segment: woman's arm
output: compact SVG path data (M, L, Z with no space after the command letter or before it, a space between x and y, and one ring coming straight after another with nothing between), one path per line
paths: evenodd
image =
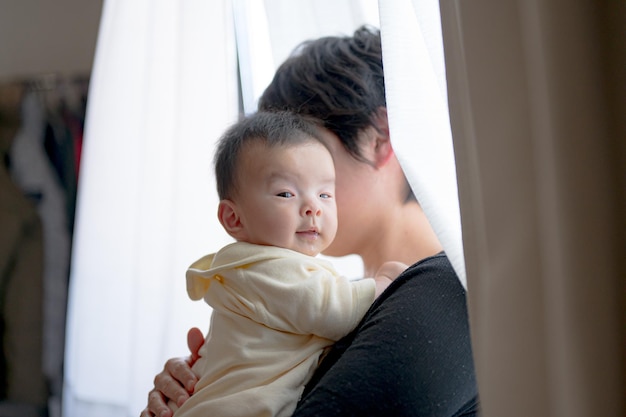
M191 367L198 358L198 352L204 341L204 337L201 331L197 328L189 329L187 341L191 354L187 357L172 358L167 361L162 372L157 375L154 380L154 388L150 392L148 396L148 404L139 417L172 417L173 411L167 406L168 402L173 401L179 406L186 401L193 392L195 385L198 380L194 373L192 372Z

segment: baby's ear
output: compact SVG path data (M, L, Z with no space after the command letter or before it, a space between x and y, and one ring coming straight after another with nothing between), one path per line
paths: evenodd
M238 213L237 205L232 200L221 200L218 206L218 219L227 233L237 240L244 240L246 236L245 228Z

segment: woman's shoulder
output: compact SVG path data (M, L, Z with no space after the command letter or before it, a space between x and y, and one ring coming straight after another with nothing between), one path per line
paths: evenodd
M398 277L379 298L378 302L381 303L389 296L406 286L415 287L417 291L424 291L430 293L442 295L447 294L456 294L465 296L465 290L460 281L451 263L444 251L418 261L409 267L402 273Z
M429 271L448 274L453 274L458 279L450 261L445 252L442 251L434 255L422 259L409 266L403 274L407 273L413 275L419 273L424 273Z
M465 291L445 253L440 253L415 263L405 271L378 297L354 332L337 342L322 363L306 390L297 415L345 415L398 416L421 415L444 416L460 415L462 410L475 410L477 394L470 340ZM328 392L343 394L329 397Z

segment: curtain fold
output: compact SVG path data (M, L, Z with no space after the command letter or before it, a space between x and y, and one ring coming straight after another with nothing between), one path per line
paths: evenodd
M624 45L613 40L623 38L624 5L596 5L583 1L544 1L440 0L451 119L456 159L467 274L471 327L483 416L623 416L625 412L624 343L625 313L623 249L626 211L624 205L625 176L623 102L624 74L611 65L623 63Z
M379 6L385 75L385 83L390 133L395 153L418 200L443 246L462 284L466 285L464 259L454 156L447 104L447 92L438 0L399 0L391 2L379 0Z
M211 225L218 199L214 195L211 163L214 141L237 116L237 86L235 49L229 2L173 1L127 1L107 0L104 6L90 90L77 209L77 218L71 271L63 412L64 416L137 415L144 406L154 375L162 369L165 358L184 354L187 328L207 324L210 311L204 306L190 301L185 293L184 270L210 246L226 242L226 235Z

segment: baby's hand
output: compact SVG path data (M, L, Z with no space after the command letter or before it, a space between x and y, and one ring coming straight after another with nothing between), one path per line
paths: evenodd
M408 268L408 265L400 262L393 261L386 262L380 267L375 276L378 277L383 277L388 279L392 281L396 279L400 274Z
M376 283L376 298L388 287L390 283L398 277L402 272L408 268L408 265L400 262L394 261L388 261L383 264L376 273L374 278Z

